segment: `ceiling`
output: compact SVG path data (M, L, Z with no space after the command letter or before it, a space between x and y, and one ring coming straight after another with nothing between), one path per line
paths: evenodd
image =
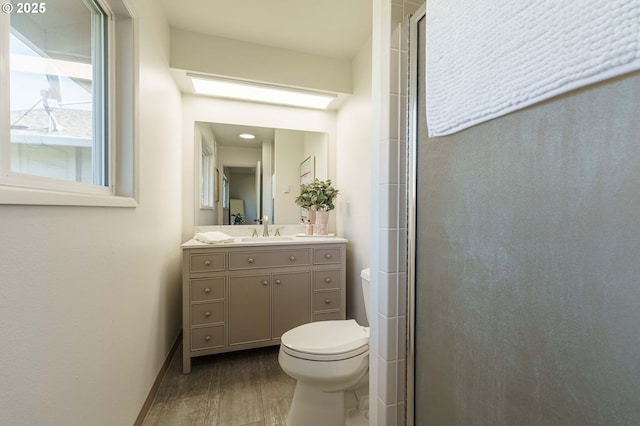
M317 55L346 59L353 58L371 34L372 8L372 0L167 0L160 0L163 6L171 27L183 30Z
M250 148L262 148L262 140L273 140L275 136L275 129L266 128L241 125L214 123L208 123L215 136L216 141L219 145ZM239 137L239 133L249 133L253 134L257 137L252 140L246 140Z

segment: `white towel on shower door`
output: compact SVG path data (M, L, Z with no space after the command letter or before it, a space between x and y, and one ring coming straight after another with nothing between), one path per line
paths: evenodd
M426 52L427 58L426 77L428 130L431 137L450 134L582 86L640 69L640 0L428 0L426 16Z

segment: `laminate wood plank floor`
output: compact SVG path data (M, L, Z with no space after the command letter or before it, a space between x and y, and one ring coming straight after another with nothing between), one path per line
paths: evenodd
M176 351L166 375L161 384L156 397L143 424L145 426L190 426L194 425L213 426L284 426L288 410L293 396L296 381L289 377L281 370L277 360L279 346L270 347L192 358L192 372L186 375L182 374L181 347Z

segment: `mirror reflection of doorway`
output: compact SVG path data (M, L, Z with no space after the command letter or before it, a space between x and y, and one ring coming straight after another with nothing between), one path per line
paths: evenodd
M223 224L255 224L259 217L256 189L256 167L223 167L223 184L228 184L228 191L223 190L225 199L225 205L223 213Z

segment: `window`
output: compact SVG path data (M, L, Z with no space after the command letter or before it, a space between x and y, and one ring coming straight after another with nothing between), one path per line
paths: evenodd
M53 2L31 3L40 7L18 10L15 2L13 11L0 19L2 51L9 51L9 55L0 55L0 67L11 70L8 76L1 75L2 103L0 111L0 203L12 203L26 198L33 199L25 204L57 204L51 194L62 191L64 200L61 204L86 204L82 201L68 202L69 194L87 195L100 197L133 196L133 86L135 74L133 52L133 21L130 12L120 0L67 0ZM43 198L54 202L34 200L34 190L48 191ZM29 195L15 197L20 189L31 188ZM116 188L118 179L122 185Z

